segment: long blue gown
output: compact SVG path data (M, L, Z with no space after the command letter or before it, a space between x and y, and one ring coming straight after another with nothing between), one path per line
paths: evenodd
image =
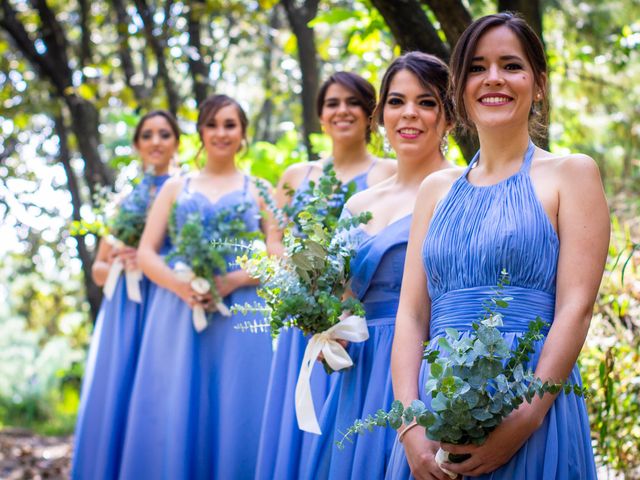
M295 410L295 389L308 340L298 328L283 329L279 335L270 371L269 388L265 405L265 413L260 435L260 442L256 480L265 480L280 479L285 480L298 478L303 446L303 431L298 428ZM313 370L311 377L311 390L316 412L320 411L328 393L332 377L326 374L318 364ZM309 193L309 178L310 168L293 196L294 208L301 209ZM377 162L375 159L368 170L350 181L356 185L356 192L367 188L367 176Z
M199 334L193 328L191 308L171 291L159 287L149 310L130 407L120 478L125 479L237 479L252 478L255 472L258 440L272 355L271 339L267 336L244 333L235 329L234 325L258 317L253 314L224 317L216 313L208 315L209 325ZM205 226L221 210L248 203L250 207L241 215L249 232L259 229L259 210L249 191L247 178L242 189L230 192L213 203L203 194L190 190L188 178L177 198L176 222L179 229L191 212L199 212ZM258 302L255 286L238 288L223 300L228 305ZM228 270L236 268L231 262Z
M301 479L383 479L395 438L395 432L389 429L377 429L371 433L356 436L352 442L345 441L343 450L337 450L336 442L343 439L342 433L353 424L354 420L374 413L381 408L389 410L394 399L391 381L390 358L411 219L410 214L392 223L372 237L359 227L352 236L358 248L351 264L352 274L351 287L354 294L363 302L370 338L364 342L349 344L348 352L354 363L353 367L335 374L336 380L332 385L319 420L322 435L306 434L305 441L311 439L309 454L302 465Z
M87 359L75 432L72 472L73 479L105 479L117 477L125 431L128 408L144 325L144 313L152 296L153 284L144 276L140 285L142 304L128 300L124 274L118 280L111 299L104 298L97 318ZM163 176L146 176L123 201L121 207L134 211L147 206L150 200L149 192L153 190L157 192L169 177ZM150 182L154 188L149 190Z
M427 273L429 294L432 302L428 348L437 348L437 341L448 327L469 332L472 323L482 315L482 300L490 297L504 267L510 276L510 285L505 288L505 294L514 298L506 309L502 309L504 326L499 328L508 344L515 348L519 338L536 316L551 324L554 319L557 264L559 251L559 240L534 190L529 171L535 147L530 144L519 172L499 183L489 186L475 186L467 180L468 171L478 159L478 153L465 173L454 184L434 213L423 247L424 266ZM558 396L541 426L507 463L492 473L473 478L491 479L548 480L596 479L596 474L585 401L576 395L563 393ZM412 478L402 445L396 441L386 478L394 480ZM428 364L423 362L419 378L420 399L430 405L423 388L428 375ZM544 341L539 341L529 364L535 370ZM569 382L582 385L578 369L575 365L569 377Z

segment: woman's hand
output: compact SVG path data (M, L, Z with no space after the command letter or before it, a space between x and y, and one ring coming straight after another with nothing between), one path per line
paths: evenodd
M127 246L126 246L117 250L117 257L123 262L125 270L129 271L138 270L137 249Z
M500 424L489 436L484 444L478 446L474 445L460 445L442 444L442 449L450 453L461 454L470 454L471 458L459 463L444 463L443 467L455 473L468 476L476 476L487 473L492 472L508 462L517 452L537 428L536 423L532 421L533 415L526 415L522 408L515 411L503 420Z
M194 290L189 282L176 280L173 286L172 291L193 309L196 305L202 306L205 310L209 310L212 306L212 297L210 293L204 294L200 294Z
M435 455L439 448L439 443L430 440L426 437L424 428L418 426L407 432L403 439L403 444L407 460L412 473L416 480L451 480L448 475L443 472L437 464L435 460Z
M242 286L241 281L240 274L245 272L238 270L226 274L214 277L214 281L215 287L221 299L226 297L230 294L237 289Z

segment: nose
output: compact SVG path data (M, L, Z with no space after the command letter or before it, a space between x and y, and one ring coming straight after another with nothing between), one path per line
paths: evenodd
M491 65L486 71L485 79L484 80L484 84L488 86L493 85L501 85L504 83L504 79L502 75L498 66L496 65Z
M415 106L412 102L407 102L404 106L402 113L402 117L408 119L412 119L417 117L417 114Z
M338 108L337 112L340 113L344 113L348 111L348 106L346 101L342 101L338 103Z

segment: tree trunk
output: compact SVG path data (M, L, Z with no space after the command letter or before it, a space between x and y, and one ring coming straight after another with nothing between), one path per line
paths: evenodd
M450 52L448 47L444 44L422 8L418 0L371 0L372 4L378 9L403 52L418 51L433 54L448 63Z
M299 62L301 71L302 81L303 131L305 145L310 159L318 156L313 152L310 139L310 135L321 131L320 125L315 106L316 99L319 87L319 72L317 51L315 43L315 34L313 28L307 25L316 16L318 8L318 0L305 0L303 5L299 7L294 7L294 0L281 0L292 30L297 40Z
M68 136L67 129L61 114L54 116L55 130L59 140L59 148L58 159L64 169L67 179L68 189L71 195L72 211L72 219L75 221L81 221L81 209L82 203L79 184L71 165L71 155L68 144ZM93 258L86 245L85 238L83 235L74 235L77 245L78 255L81 261L85 290L91 313L94 324L97 317L102 297L102 291L93 281L91 273Z
M203 0L193 0L188 8L187 21L188 23L189 45L192 49L188 55L188 62L194 88L194 92L197 104L198 105L202 104L208 95L208 69L203 60L201 40L201 30L200 19L206 5Z
M473 20L471 15L461 1L445 0L422 0L423 4L427 5L436 17L447 39L451 51L466 28L470 25Z
M158 77L162 80L168 103L168 108L175 117L180 105L180 99L169 73L165 52L165 40L154 35L153 31L154 27L153 17L146 0L135 0L135 4L138 12L142 20L146 39L157 60L158 68Z

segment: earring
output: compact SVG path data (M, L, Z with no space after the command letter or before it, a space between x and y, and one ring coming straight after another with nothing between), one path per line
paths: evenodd
M449 149L448 136L448 132L445 132L445 133L442 138L440 144L440 150L443 156L447 157L446 156L448 153Z

